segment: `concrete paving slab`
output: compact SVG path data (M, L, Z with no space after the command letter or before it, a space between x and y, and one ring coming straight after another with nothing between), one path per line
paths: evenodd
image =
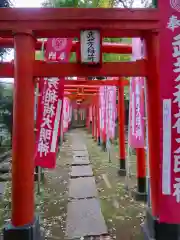
M87 150L87 147L83 144L79 145L72 145L72 150L74 151L78 151Z
M72 155L73 153L73 156L78 157L89 157L88 151L73 151Z
M90 198L97 197L98 195L96 187L95 178L93 177L87 177L85 178L80 178L70 179L69 188L69 198L80 199L86 198Z
M90 163L89 157L85 156L81 157L74 156L72 161L71 165L89 165Z
M0 183L0 201L3 197L5 192L5 183Z
M86 199L82 200L72 200L74 201L68 203L67 213L66 226L66 239L73 239L88 236L99 236L103 234L107 234L107 227L104 220L103 215L102 215L99 201L96 199Z
M72 169L70 174L71 178L84 177L89 177L93 176L93 174L92 167L89 165L85 166L82 165L78 166L72 166Z

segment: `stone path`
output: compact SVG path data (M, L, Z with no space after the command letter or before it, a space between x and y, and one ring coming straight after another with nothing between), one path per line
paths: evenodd
M85 144L84 143L82 135L75 133L72 136L72 146L73 156L71 165L71 169L69 185L69 200L67 209L66 230L66 239L76 239L84 237L107 235L107 229L104 218L101 212L100 204L96 187L95 179L93 175L92 167L90 163L88 152Z

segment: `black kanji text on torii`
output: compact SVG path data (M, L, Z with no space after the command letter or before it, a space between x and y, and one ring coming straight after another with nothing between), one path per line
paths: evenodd
M94 62L95 56L94 41L95 39L93 31L89 31L88 35L87 36L87 41L88 49L87 48L88 55L88 60L92 61L93 62Z

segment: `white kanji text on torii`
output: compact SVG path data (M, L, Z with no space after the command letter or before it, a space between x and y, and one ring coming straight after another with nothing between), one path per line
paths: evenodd
M173 31L174 33L175 29L176 29L180 27L180 21L177 16L173 15L169 18L169 20L167 24L167 28Z
M172 56L174 60L173 67L173 72L177 75L174 80L175 84L175 90L173 94L174 98L173 100L173 104L177 104L178 110L172 117L173 127L173 129L176 129L176 137L174 137L177 144L178 146L180 142L180 83L179 85L180 77L180 33L179 35L175 35L172 42ZM175 148L177 149L173 149L173 157L174 161L173 168L175 176L175 178L173 181L173 195L176 199L176 203L180 203L180 178L178 175L176 178L176 174L180 173L180 147ZM180 21L179 21L178 25L179 27L180 25Z

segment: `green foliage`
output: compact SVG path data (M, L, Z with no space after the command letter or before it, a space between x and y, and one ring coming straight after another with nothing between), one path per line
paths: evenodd
M0 0L0 8L8 7L8 8L12 6L12 4L10 0ZM0 58L4 57L2 56L8 51L6 49L2 48L0 48Z
M35 58L37 60L43 60L44 59L43 52L41 51L36 51Z
M81 1L77 0L45 0L45 2L43 4L44 7L50 7L61 8L65 7L69 8L73 7L77 8L75 7L85 7L89 1L85 0L86 1L79 0Z
M70 60L69 60L72 64L72 62L76 62L76 53L74 51L72 54L71 52Z
M43 7L53 7L57 8L70 7L90 8L103 7L106 5L110 5L108 6L112 7L118 4L116 2L115 0L45 0L44 4L43 2ZM109 1L108 3L106 2Z
M3 8L8 7L8 8L12 6L12 2L9 0L0 0L0 8Z
M126 61L130 61L130 59L131 55L127 54L109 54L105 53L104 55L103 53L103 61L106 62L115 62L124 61L122 62ZM122 43L131 44L131 39L127 38L121 39L123 38L104 38L103 41L105 42L118 43Z
M13 89L11 84L7 84L1 83L0 86L0 124L4 126L3 128L4 128L7 130L11 137L12 139L12 135L13 117ZM2 141L2 138L1 139Z
M129 100L129 87L127 86L124 87L125 100Z
M104 38L103 41L105 42L118 43L122 42L122 38Z
M158 0L152 0L152 6L156 8L158 7Z
M130 55L126 54L103 54L103 62L121 62L119 61L123 62L126 62L130 60Z

